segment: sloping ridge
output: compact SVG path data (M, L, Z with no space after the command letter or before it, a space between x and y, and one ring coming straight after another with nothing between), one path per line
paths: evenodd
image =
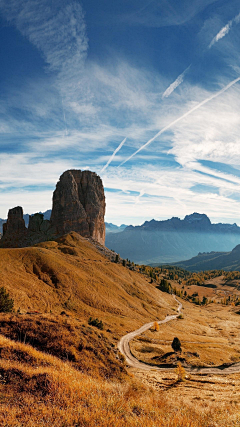
M73 232L54 241L44 242L31 247L15 249L0 249L0 274L1 284L7 288L15 302L15 309L24 312L31 310L36 310L43 313L53 313L60 314L62 310L68 310L76 315L86 318L90 316L99 316L103 319L108 319L109 324L116 323L117 329L119 318L125 319L121 322L131 324L135 321L141 323L143 319L151 320L158 317L162 307L168 307L168 299L145 280L143 276L111 261L102 255L90 241Z
M36 349L54 355L63 360L71 362L76 368L95 376L102 376L106 378L120 377L124 371L124 365L117 355L116 345L121 336L144 323L162 318L168 312L171 301L171 296L160 292L142 275L114 262L102 255L107 249L99 244L76 233L72 232L56 240L40 243L32 247L22 248L0 248L0 283L6 288L14 302L15 313L0 313L0 326L1 334L14 341L29 344ZM103 323L103 330L89 324L90 317ZM0 355L5 351L0 344Z
M226 271L236 271L240 270L240 245L238 245L230 252L219 252L201 253L197 256L185 261L178 262L173 264L182 268L184 268L190 271L202 271L207 270L222 269Z

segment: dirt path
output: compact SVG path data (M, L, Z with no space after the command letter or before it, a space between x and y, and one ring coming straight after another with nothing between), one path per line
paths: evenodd
M126 361L129 366L135 368L148 371L152 370L157 371L173 371L174 368L152 366L147 364L140 361L132 355L129 345L129 342L133 339L149 329L153 326L154 322L144 324L141 328L127 334L121 338L118 344L118 348L121 353L125 358ZM193 373L200 374L232 374L240 372L240 362L234 363L229 366L222 365L218 367L206 367L202 368L190 366L186 367L186 371ZM164 320L156 322L160 325L168 322L172 320L176 320L180 314L182 309L182 304L178 301L176 297L174 296L179 305L177 310L179 314L175 315L166 316Z

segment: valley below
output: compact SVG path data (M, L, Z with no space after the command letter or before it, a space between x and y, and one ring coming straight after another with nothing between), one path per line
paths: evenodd
M225 424L218 419L218 423L209 425L234 425L238 420L238 415L240 407L239 393L240 389L240 345L239 322L238 316L232 310L213 307L194 309L190 303L184 303L184 308L180 302L178 310L182 309L181 313L174 316L167 316L164 321L159 321L159 331L154 324L144 326L134 333L126 335L129 346L130 357L120 340L119 348L125 355L131 373L145 384L151 387L168 399L175 405L187 405L202 412L210 409L217 412L225 411ZM175 353L171 345L175 335L181 340L182 353ZM176 367L177 362L181 364L182 381L176 383L176 373L180 373Z

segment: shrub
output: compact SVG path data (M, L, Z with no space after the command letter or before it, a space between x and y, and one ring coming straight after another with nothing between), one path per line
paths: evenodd
M154 332L155 331L159 331L160 328L158 323L156 320L153 325Z
M88 321L88 324L92 326L94 326L101 330L105 329L104 328L104 326L102 320L97 319L99 318L93 319L91 316Z
M177 382L178 380L180 382L185 381L186 375L186 373L184 367L180 364L182 363L178 362L176 370L177 378Z
M208 298L204 296L203 295L202 303L200 304L205 305L209 304L208 303Z
M4 287L0 287L0 312L12 312L14 307L14 300L10 298L10 297L5 288Z

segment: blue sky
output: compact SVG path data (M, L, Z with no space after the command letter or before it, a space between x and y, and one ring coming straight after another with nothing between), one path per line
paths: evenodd
M207 214L213 222L237 222L240 226L240 66L239 53L240 31L240 0L197 0L86 0L78 1L54 0L0 0L0 53L1 57L0 78L0 217L5 218L9 208L22 204L25 214L50 209L53 189L61 173L70 168L89 169L101 175L106 190L107 206L106 221L115 223L140 224L149 219L163 219L175 216L183 217L195 211Z

